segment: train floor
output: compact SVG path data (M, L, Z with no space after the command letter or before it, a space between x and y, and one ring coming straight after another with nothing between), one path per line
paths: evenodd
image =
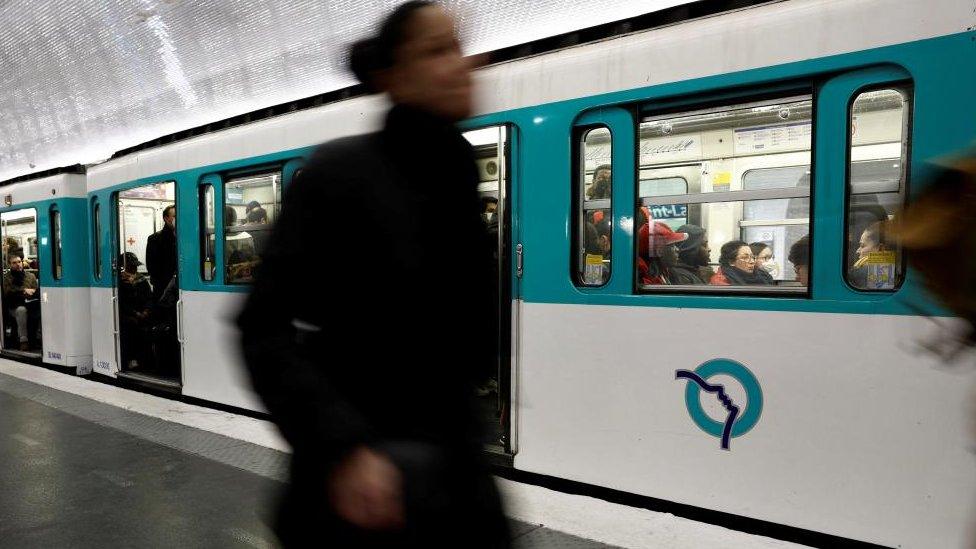
M269 526L275 499L285 485L289 458L287 447L268 422L182 403L0 359L0 539L3 547L278 547ZM559 516L551 510L562 506L575 514L593 504L589 498L560 494L499 480L510 508L517 508L510 526L516 548L695 547L705 546L779 548L800 546L675 518L629 508L594 511L589 518L595 523L581 529L579 516ZM629 519L650 536L640 540L620 522ZM524 509L547 509L548 518Z

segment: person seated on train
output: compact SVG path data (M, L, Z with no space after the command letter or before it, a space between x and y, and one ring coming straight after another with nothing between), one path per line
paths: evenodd
M268 217L267 212L258 201L250 201L246 207L245 222L247 224L264 224L268 223Z
M650 228L651 224L646 223L642 225L638 231L638 256L637 260L638 280L643 285L696 284L693 280L687 277L685 272L678 273L673 270L679 259L676 244L687 240L688 234L673 231L667 224L659 221L653 221L653 236Z
M120 333L121 339L122 363L133 369L148 363L151 355L151 345L150 332L153 301L151 285L147 277L137 270L142 263L134 252L126 252L119 255L118 262L120 266L118 306L121 328Z
M847 265L853 265L858 259L857 250L859 246L859 240L867 228L875 223L888 220L888 215L886 210L880 204L874 203L860 203L850 205L850 212L848 222L849 231L847 235L848 242L847 251ZM858 195L859 201L868 200L876 200L875 195Z
M607 199L611 199L612 172L610 164L605 164L597 167L593 174L592 183L586 193L587 200Z
M687 239L675 245L678 253L678 262L671 268L677 278L684 280L681 284L706 284L715 273L709 266L710 260L710 250L705 230L700 226L692 224L686 224L679 227L676 232L687 234Z
M788 259L791 263L796 273L796 280L801 286L809 286L809 268L810 242L809 235L805 235L794 243L790 248Z
M895 246L888 234L888 223L880 221L867 226L862 232L857 243L856 254L856 259L850 268L849 279L854 286L860 288L868 288L868 260L877 252L894 251Z
M712 285L726 286L769 285L775 284L772 278L765 270L756 268L756 259L748 244L740 240L735 240L725 244L720 248L719 269L709 282Z
M37 315L38 289L38 281L34 274L25 271L22 258L14 252L8 255L10 270L3 275L3 303L16 323L19 346L20 350L25 351L29 349L29 323L31 315Z
M779 272L779 267L773 257L773 248L764 242L754 242L749 245L756 259L756 268L764 270L768 273L775 279Z

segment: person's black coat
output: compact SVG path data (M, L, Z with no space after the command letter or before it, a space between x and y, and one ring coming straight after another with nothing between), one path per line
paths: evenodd
M177 271L177 240L175 230L165 226L161 230L148 237L146 249L146 266L153 289L154 297L157 301Z
M364 540L332 515L326 497L327 476L332 465L358 445L397 449L406 440L407 453L443 455L445 467L434 467L437 483L418 482L409 456L391 455L406 475L409 532L392 538L433 543L419 508L412 510L408 501L426 496L411 493L411 486L451 486L442 512L433 518L444 539L465 531L467 538L452 539L454 546L505 546L507 538L497 494L482 462L478 423L472 398L476 364L493 355L490 263L476 190L477 176L471 148L454 126L404 107L394 107L382 132L337 140L320 147L284 195L283 206L245 306L238 319L245 359L256 389L293 450L292 481L279 517L279 534L288 545L308 533L353 546Z

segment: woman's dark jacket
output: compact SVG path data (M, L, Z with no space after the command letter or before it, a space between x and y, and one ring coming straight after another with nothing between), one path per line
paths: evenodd
M476 187L478 180L472 149L453 125L402 106L391 109L382 132L337 140L320 147L285 194L281 214L263 256L252 291L238 319L245 359L256 389L293 449L292 480L279 517L279 533L287 545L309 532L345 544L372 544L331 515L325 492L329 468L355 446L364 444L383 449L404 440L442 457L448 481L418 484L451 486L450 493L438 500L445 504L432 520L449 530L437 534L449 541L453 533L468 530L484 548L502 546L508 541L495 488L482 463L479 426L473 402L473 380L482 361L494 359L494 311L491 294L491 265ZM430 509L407 510L414 543L439 544L424 533L421 514ZM456 539L457 546L471 545L472 539ZM415 479L407 478L408 499Z

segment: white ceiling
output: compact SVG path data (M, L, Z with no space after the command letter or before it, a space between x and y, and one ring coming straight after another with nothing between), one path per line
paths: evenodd
M346 87L354 82L343 66L347 44L364 35L398 0L19 0L0 3L0 181L53 167L101 161L114 152L155 138L265 107ZM442 0L458 17L468 53L480 53L684 4L692 0Z

